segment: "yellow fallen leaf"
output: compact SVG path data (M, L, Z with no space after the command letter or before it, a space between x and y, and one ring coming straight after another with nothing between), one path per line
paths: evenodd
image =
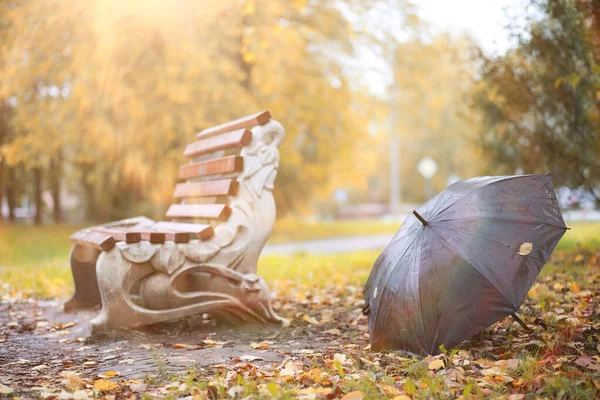
M328 395L332 392L331 388L309 387L310 388L302 389L296 389L295 392L298 395L305 396L311 398L319 398L324 397Z
M365 396L365 394L361 391L354 391L347 393L341 397L341 400L363 400Z
M439 359L436 359L431 362L430 362L428 366L428 370L432 370L436 371L442 368L444 368L444 364L443 360Z
M119 375L119 373L115 371L111 371L113 370L109 371L108 371L102 374L103 375L106 377L114 377Z
M270 347L269 343L263 342L259 343L253 342L250 345L250 347L254 349L259 349L268 350Z
M579 293L581 290L580 286L576 283L573 283L570 287L570 291L574 293Z
M394 387L383 382L382 382L377 385L389 398L400 395L400 391Z
M405 395L399 395L394 397L393 396L392 400L411 400L411 398L409 396Z
M347 359L346 355L344 354L337 353L335 354L334 355L334 361L335 361L342 365L346 363Z
M186 348L186 345L184 344L177 343L172 345L172 347L175 349L181 349Z
M313 325L319 325L319 321L317 320L313 317L311 317L306 314L304 314L303 319L306 322Z
M116 383L106 379L100 379L96 381L95 380L93 388L95 392L100 392L113 391L118 388L120 386Z
M0 394L9 394L13 392L14 390L11 388L2 384L0 384Z
M298 374L302 372L302 369L291 361L287 361L283 368L279 371L279 375L282 376L286 376L293 377Z

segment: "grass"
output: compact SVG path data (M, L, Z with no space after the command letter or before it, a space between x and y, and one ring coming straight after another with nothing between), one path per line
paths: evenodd
M336 237L382 234L387 233L394 233L399 229L400 223L396 222L385 222L377 220L329 221L305 221L294 218L285 218L277 221L274 227L272 236L269 240L270 243L279 243L293 241L309 240Z
M81 227L70 225L46 226L41 227L0 225L0 283L10 285L12 290L43 297L63 297L71 293L72 287L68 257L71 245L67 237ZM313 285L323 285L329 282L346 282L356 285L363 285L379 252L374 251L326 255L296 254L289 256L268 255L262 257L259 266L259 273L270 283L278 287L287 287L306 288ZM276 223L270 242L283 242L287 240L301 240L362 234L375 234L397 231L397 224L371 221L300 222L290 219L285 219ZM557 248L557 252L582 250L591 251L600 251L600 223L582 223L568 224L572 229L567 232ZM550 265L544 270L555 271L556 266Z

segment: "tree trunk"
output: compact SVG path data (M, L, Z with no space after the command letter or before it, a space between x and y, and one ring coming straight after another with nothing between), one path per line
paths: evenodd
M97 206L96 208L95 188L94 185L89 182L89 176L93 169L93 166L88 164L82 164L80 167L82 173L81 178L81 185L84 190L85 202L85 217L86 221L93 221L95 218Z
M7 166L6 171L6 179L7 177L6 186L6 196L9 214L8 215L8 219L10 223L14 223L16 219L15 214L16 203L15 194L16 196L15 189L15 181L14 179L15 175L15 171L14 167Z
M53 200L53 221L56 223L61 223L63 220L61 197L62 160L62 152L59 150L56 156L50 160L49 173L49 181L50 189Z
M4 99L0 98L0 149L4 143L4 140L6 136L7 125L5 122L7 118L5 108L6 108L5 104ZM4 158L0 155L0 223L4 218L2 212L2 208L5 185L4 175L5 171L5 162Z
M41 167L37 167L33 169L33 180L34 186L33 190L34 194L34 201L36 208L34 219L34 225L41 225L42 221L43 204L42 193L42 171Z
M4 216L2 212L3 199L4 191L4 169L5 171L4 164L4 159L0 159L0 223L4 220ZM0 139L0 146L1 144L1 138ZM0 135L1 136L1 132Z
M241 70L244 74L244 77L241 83L246 90L250 91L251 87L252 77L252 73L253 65L245 60L243 55L244 41L244 36L246 33L246 28L250 26L251 23L249 15L243 15L241 21L241 30L239 38L240 50L237 54L237 59L238 65Z

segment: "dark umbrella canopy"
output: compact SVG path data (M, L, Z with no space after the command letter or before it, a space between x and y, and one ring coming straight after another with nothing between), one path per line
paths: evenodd
M369 318L369 327L372 350L401 349L420 354L437 354L442 343L446 348L453 347L494 323L518 310L528 291L555 247L567 229L560 210L550 175L522 175L520 176L480 177L457 182L419 208L417 212L422 219L410 214L388 246L378 258L371 272L364 291Z

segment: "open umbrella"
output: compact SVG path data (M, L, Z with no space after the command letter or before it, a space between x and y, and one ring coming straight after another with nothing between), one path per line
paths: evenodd
M420 354L438 354L440 345L451 348L499 320L516 312L543 266L567 229L560 210L550 175L522 175L518 176L480 177L456 182L409 215L388 246L378 258L370 274L364 293L366 304L364 311L369 317L369 328L372 350L400 349Z

